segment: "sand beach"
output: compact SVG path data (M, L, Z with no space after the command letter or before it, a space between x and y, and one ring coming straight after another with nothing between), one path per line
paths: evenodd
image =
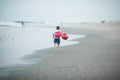
M66 23L61 26L62 31L65 31L71 34L78 35L84 34L87 36L84 38L78 38L72 41L78 41L79 43L77 44L66 46L61 47L59 52L55 47L39 50L39 49L32 52L33 54L26 56L23 57L24 60L28 60L29 61L33 60L37 60L37 63L33 64L26 65L22 66L21 65L7 68L0 68L0 80L120 80L120 23L96 23L76 24L70 23L68 24ZM43 60L39 60L41 57L41 53L47 54L47 56L42 55L45 57ZM2 73L7 73L8 70L10 74L2 75ZM2 70L6 69L6 72L2 71Z

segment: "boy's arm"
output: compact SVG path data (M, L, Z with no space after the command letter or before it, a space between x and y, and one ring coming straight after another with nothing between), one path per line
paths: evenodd
M54 35L53 33L53 37L54 39Z

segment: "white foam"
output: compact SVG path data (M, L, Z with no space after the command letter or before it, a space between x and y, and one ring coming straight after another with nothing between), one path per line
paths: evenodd
M5 26L20 26L21 24L14 22L6 22L2 21L1 23L0 21L0 25Z

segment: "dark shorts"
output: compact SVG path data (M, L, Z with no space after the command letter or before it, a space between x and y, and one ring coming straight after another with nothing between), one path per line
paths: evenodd
M60 38L54 38L54 43L60 44Z

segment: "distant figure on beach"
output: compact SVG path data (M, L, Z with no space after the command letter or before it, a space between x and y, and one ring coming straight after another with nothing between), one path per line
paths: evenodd
M105 23L105 20L104 20L102 21L101 22L101 23Z
M53 35L55 47L59 48L60 46L60 41L61 33L59 25L58 27L57 25L55 33Z
M23 21L21 22L22 28L25 26Z

